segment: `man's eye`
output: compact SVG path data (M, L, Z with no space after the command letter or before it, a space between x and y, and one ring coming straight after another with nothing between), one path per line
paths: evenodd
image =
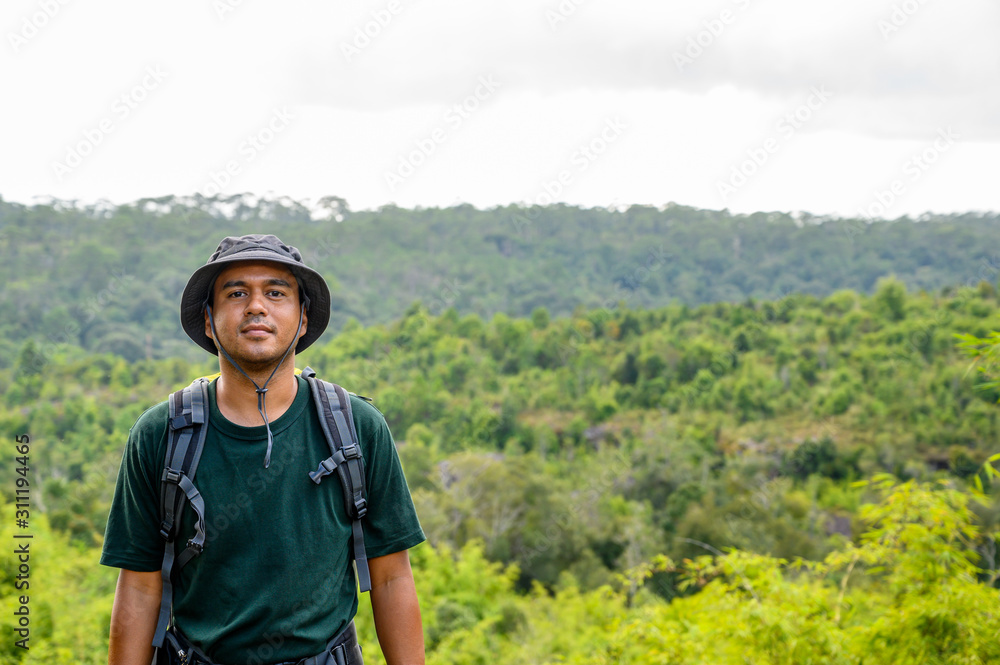
M281 297L285 295L284 292L275 290L276 291L272 291L268 294L272 297Z
M226 297L239 297L246 294L244 291L233 291Z

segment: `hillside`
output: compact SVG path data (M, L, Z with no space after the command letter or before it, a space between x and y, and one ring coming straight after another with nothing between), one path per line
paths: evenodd
M997 444L997 393L955 347L957 331L984 335L1000 326L996 289L986 283L939 296L907 295L901 281L884 280L871 297L845 290L823 299L799 294L776 301L650 309L596 309L553 320L540 308L529 318L432 315L418 305L390 325L351 324L328 344L309 350L299 361L375 400L391 425L429 543L413 553L431 664L463 665L494 663L698 663L861 662L873 657L884 663L988 662L996 656L996 614L979 612L998 603L995 535L1000 516L995 493L976 500L972 482ZM96 564L113 481L128 428L144 408L213 366L177 360L139 360L69 349L52 359L39 359L30 342L0 375L2 430L30 435L33 639L31 652L15 648L13 629L3 626L3 663L103 663L115 572ZM371 663L380 663L369 610L363 603L358 625ZM19 605L11 576L0 587L0 608L12 613ZM4 502L12 501L15 467L0 469ZM6 503L3 533L13 533L13 505ZM6 553L3 570L14 570L14 554ZM878 479L886 471L903 480Z
M458 547L471 538L483 538L490 558L519 564L523 583L555 583L561 571L572 570L590 586L655 554L691 555L684 537L778 555L823 556L833 533L847 534L860 497L849 481L887 472L902 478L931 479L940 474L964 484L996 448L998 387L988 387L956 346L955 333L985 334L1000 327L996 290L986 283L945 297L907 296L900 281L884 280L871 297L844 290L824 299L799 294L774 302L581 311L572 317L553 319L541 308L528 319L461 317L452 310L436 317L417 305L389 326L350 325L329 343L308 350L297 361L359 393L372 396L394 432L427 531L434 541ZM98 542L126 432L142 410L192 378L217 371L207 362L195 365L179 360L128 362L111 354L93 355L79 350L46 362L27 344L12 367L0 371L3 430L29 433L37 443L34 464L39 500L55 526L88 546ZM572 528L556 521L574 505L579 488L598 488L585 513L573 513ZM559 547L538 549L550 526L568 540ZM3 490L13 486L13 469L0 470ZM748 500L757 519L743 517ZM764 502L753 498L762 491L774 495Z
M886 222L849 236L850 221L735 217L709 211L632 209L623 213L548 208L547 237L486 241L485 229L512 211L461 209L352 213L333 201L326 222L304 209L201 208L186 221L164 202L102 212L1 206L7 287L0 371L0 430L30 437L29 457L0 467L1 532L9 543L16 531L13 502L19 476L30 484L32 650L16 649L13 623L0 626L0 663L104 663L115 572L96 563L127 431L141 412L193 378L218 371L209 358L176 332L176 300L188 272L213 249L218 235L256 230L264 212L283 238L295 236L336 284L343 322L295 362L372 399L390 424L428 542L412 553L431 665L789 663L900 663L994 662L997 651L1000 505L992 470L1000 429L996 365L987 358L975 372L958 336L986 337L1000 329L1000 310L988 217ZM408 299L414 286L471 270L452 300ZM13 549L4 548L0 608L10 616L19 606ZM715 294L744 285L733 300L690 304L661 290L688 283L693 293ZM369 610L363 602L358 624L369 665L380 663ZM712 264L710 245L738 232L740 259ZM778 275L799 280L799 291L757 297L752 290ZM677 260L638 265L660 236L672 238ZM322 234L336 230L337 254L323 255ZM858 262L835 274L839 246ZM767 261L746 258L746 246L767 247ZM634 289L615 288L614 275L631 275ZM870 279L865 288L838 288L839 281ZM622 234L602 227L639 219Z
M335 295L330 338L352 318L365 325L395 321L417 300L436 316L451 307L463 314L525 316L542 306L553 316L623 303L632 308L780 299L795 292L824 297L842 289L871 294L879 278L894 274L913 292L998 281L1000 221L996 215L962 215L869 224L862 220L795 217L779 213L741 215L669 205L659 208L635 206L623 211L555 206L480 210L467 205L443 209L402 209L389 206L376 211L352 212L344 201L331 196L313 210L290 200L266 201L245 195L219 199L156 199L123 206L79 206L64 202L26 206L0 201L0 276L6 285L0 304L0 362L13 357L25 339L33 337L45 354L66 343L135 360L141 358L198 357L181 332L176 310L185 280L211 253L222 236L271 231L302 250L307 261L327 277Z

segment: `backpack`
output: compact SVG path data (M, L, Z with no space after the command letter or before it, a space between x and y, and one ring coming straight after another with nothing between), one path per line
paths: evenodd
M160 611L152 646L162 647L171 616L172 596L172 574L202 552L205 541L205 503L193 482L206 437L209 417L208 378L199 378L186 387L170 395L168 402L169 428L167 448L161 482L160 509L161 524L160 533L164 540L164 555L161 573L163 587ZM300 374L308 382L331 455L320 462L317 470L308 475L318 485L323 478L336 472L340 479L348 515L352 521L352 538L355 564L361 592L370 591L371 586L361 523L367 511L364 463L352 414L349 394L340 386L318 379L311 368L307 367ZM181 518L185 505L189 505L196 514L195 534L175 560L174 541L179 534Z

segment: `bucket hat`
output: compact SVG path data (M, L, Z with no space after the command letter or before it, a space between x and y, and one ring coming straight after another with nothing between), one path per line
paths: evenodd
M270 261L286 265L295 277L304 295L309 319L307 331L299 340L295 348L296 353L302 352L320 337L329 323L331 303L330 291L326 281L317 271L305 265L298 249L284 243L274 235L252 234L238 237L225 237L205 264L194 272L188 281L182 295L180 314L183 329L193 341L210 353L217 355L218 351L212 339L205 334L204 309L210 298L211 289L218 274L232 263L246 261Z

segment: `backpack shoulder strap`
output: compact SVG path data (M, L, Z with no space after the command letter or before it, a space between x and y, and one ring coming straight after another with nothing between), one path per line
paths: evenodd
M161 481L160 508L160 534L164 540L164 555L161 573L163 588L159 618L153 640L153 646L161 647L170 619L172 599L172 572L175 567L179 569L202 551L205 541L205 502L193 482L206 437L209 411L208 380L198 378L188 386L170 395L168 402L168 439ZM184 505L189 503L197 517L194 536L187 541L187 548L175 559L173 542L179 534Z
M316 471L310 473L310 478L318 485L326 476L336 472L340 479L347 513L352 521L352 535L354 556L359 585L362 592L370 591L371 586L361 522L367 511L364 461L353 419L350 398L341 386L318 379L311 368L307 367L300 373L309 383L319 417L320 424L332 455L320 463Z

